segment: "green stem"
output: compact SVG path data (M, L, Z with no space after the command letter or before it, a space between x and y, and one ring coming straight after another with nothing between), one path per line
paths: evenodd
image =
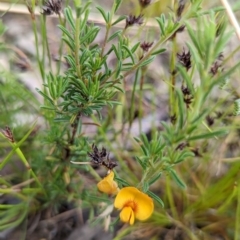
M170 186L171 182L169 175L166 180L166 187L167 197L169 202L170 208L172 212L173 217L175 220L178 219L178 216L175 205L172 193L171 184Z
M100 55L102 59L104 52L107 41L109 33L111 27L111 23L107 23L109 24L106 24L106 30L105 37L103 43L102 50L101 51L101 55Z
M39 43L37 29L36 23L36 19L34 14L35 6L35 0L32 0L31 3L32 5L29 7L32 8L31 16L33 32L34 32L35 43L35 47L37 56L37 60L41 76L44 83L45 83L45 74L44 67L40 58L39 49ZM28 4L26 0L26 4L28 7Z
M218 209L217 211L219 214L222 213L226 212L229 208L230 202L231 204L233 200L236 196L239 191L237 187L235 186L231 195L228 197L227 198L221 205Z
M131 98L131 103L129 111L129 133L130 131L133 120L134 114L134 98L136 89L137 83L139 79L141 74L141 70L139 69L138 68L135 75L135 79L134 81L132 93Z
M236 215L235 230L235 235L234 240L239 240L240 238L240 182L238 182L238 187L236 188L238 188L237 192L238 190L237 206Z
M40 182L39 181L36 175L30 166L24 155L20 149L21 148L17 148L16 151L17 154L20 158L26 167L29 171L29 172L35 180L39 186L40 188L44 189ZM15 142L14 144L13 142L13 146L16 146Z
M106 23L106 31L103 43L103 45L101 53L101 59L103 56L104 52L108 37L111 27L112 23L112 18L114 14L114 11L116 4L115 0L111 10L109 20L110 21Z
M48 59L50 70L52 70L51 56L49 46L47 33L46 24L46 16L43 15L42 34L43 42L42 40L43 44L43 50L42 63L44 63L45 57L45 49L46 47ZM43 65L44 67L44 64Z
M35 45L37 57L37 60L40 72L43 82L45 82L45 75L44 68L40 59L39 48L38 50L39 46L39 45L37 33L37 29L35 20L33 20L32 23L34 33L35 41Z
M32 193L42 192L42 189L40 188L22 188L16 189L18 188L14 188L2 189L1 187L0 192L1 193L7 194L12 193L29 193L34 194Z
M142 63L143 62L151 56L153 52L157 50L159 46L163 44L169 40L175 33L180 26L180 23L179 26L174 28L171 33L167 36L161 38L148 52L141 60L128 71L124 74L124 77L128 76L130 74L138 68Z
M169 108L170 116L175 116L176 112L177 112L176 109L175 92L175 70L176 60L177 48L176 39L176 35L174 35L172 41L172 52L170 66L171 81L170 79L171 84L169 86L170 99L168 100L170 101Z

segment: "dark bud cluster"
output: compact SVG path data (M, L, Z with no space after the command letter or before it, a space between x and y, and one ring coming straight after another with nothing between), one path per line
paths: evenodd
M144 52L148 52L148 50L152 47L153 43L154 42L145 42L144 40L143 44L142 42L140 46Z
M174 124L176 123L177 117L176 119L176 114L173 114L170 118L171 123Z
M139 4L140 4L142 8L146 8L151 2L151 0L139 0Z
M219 71L221 67L221 64L220 63L216 61L216 63L215 61L211 67L210 72L213 76L217 74Z
M181 25L176 32L179 33L179 32L183 32L185 28L185 25Z
M188 87L185 87L182 85L181 89L184 97L184 101L188 109L190 105L192 103L193 97L191 93L191 92Z
M43 12L41 13L44 15L52 15L54 13L58 15L59 15L62 8L62 0L46 0L42 8Z
M107 168L111 170L118 165L117 164L117 163L110 160L109 157L109 153L107 153L106 149L103 147L101 151L97 148L97 146L93 144L92 147L92 152L89 152L88 155L91 159L91 161L94 165L101 166L105 166Z
M191 93L188 87L185 87L182 85L181 89L184 96L187 95L191 95Z
M223 112L218 111L214 114L216 114L216 119L218 119L222 118L223 114Z
M143 16L141 13L140 15L136 17L137 16L130 15L126 18L126 22L125 29L129 27L129 26L133 26L135 24L141 25L143 22Z
M216 61L212 64L210 71L210 72L214 77L218 72L222 72L223 70L222 66L222 62L224 57L222 53L218 56L218 57Z
M191 150L195 155L197 157L202 157L202 154L199 152L199 148L195 148Z
M208 126L212 126L214 123L214 118L208 115L206 118L206 123L207 121Z
M191 54L189 50L187 53L183 47L183 51L180 55L180 53L177 53L177 56L180 63L185 67L187 71L191 68Z
M176 13L176 14L178 18L179 19L180 19L183 11L185 7L185 0L179 0L178 7Z
M182 143L181 143L177 146L175 150L183 150L184 148L189 146L189 143L185 142L184 142Z
M13 134L11 130L7 125L4 130L1 130L2 134L11 142L14 143L15 142L14 139Z
M185 28L185 25L181 25L174 33L169 39L170 40L174 39L176 37L177 33L183 32Z
M178 6L176 10L176 17L175 24L178 24L182 16L183 11L185 7L185 0L179 0L178 2ZM181 25L175 32L170 39L171 39L175 38L177 33L183 32L185 28L185 25Z

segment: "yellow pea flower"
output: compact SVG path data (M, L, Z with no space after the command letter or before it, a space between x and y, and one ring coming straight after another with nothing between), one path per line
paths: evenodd
M151 216L153 212L154 208L153 200L147 195L136 188L134 187L125 187L120 190L117 195L115 199L114 205L117 209L121 210L120 217L121 221L128 223L133 226L135 219L141 220L145 220Z
M111 172L97 184L98 190L104 193L106 193L110 195L114 195L118 193L119 191L118 184L113 180L114 178L114 173L113 171L109 171Z

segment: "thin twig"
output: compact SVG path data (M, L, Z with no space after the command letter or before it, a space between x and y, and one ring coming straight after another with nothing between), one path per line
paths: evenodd
M240 28L237 20L234 14L232 9L227 0L221 0L222 4L225 8L231 23L235 29L237 35L240 41Z
M82 214L82 210L79 208L75 208L70 210L69 210L59 214L50 218L46 219L40 221L40 224L47 223L50 221L53 221L57 223L61 221L65 221L70 218L79 214L79 215Z

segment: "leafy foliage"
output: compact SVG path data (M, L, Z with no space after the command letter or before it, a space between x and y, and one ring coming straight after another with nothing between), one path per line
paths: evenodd
M52 208L57 215L60 211L61 205L68 201L78 208L81 199L81 207L91 209L92 212L103 203L110 206L112 199L98 192L95 183L101 179L100 168L118 165L114 170L119 187L136 186L155 200L155 212L149 222L153 227L170 226L181 229L184 239L197 239L205 235L207 240L221 226L223 218L230 219L223 234L238 240L240 219L234 216L237 202L239 208L239 188L236 184L238 177L238 151L231 151L232 146L238 141L238 124L235 117L240 113L239 94L232 83L240 63L236 61L230 61L234 51L224 58L227 46L232 34L228 29L227 18L221 17L219 8L203 11L201 7L202 0L187 2L175 1L169 13L159 15L155 19L154 33L144 32L146 27L142 17L152 1L140 1L140 16L115 16L121 9L122 0L115 0L110 11L101 6L96 7L105 26L105 34L102 42L98 43L97 38L103 30L97 24L89 22L91 2L81 5L76 2L73 8L66 6L64 10L65 21L59 16L59 28L62 34L59 50L60 56L57 65L57 71L53 70L47 41L46 16L41 16L41 29L43 36L43 54L39 52L38 37L35 19L32 19L35 36L38 67L43 81L42 89L37 89L38 94L44 99L41 106L34 96L9 73L1 70L0 85L1 111L7 113L0 116L1 122L14 126L16 113L20 111L35 113L43 118L41 132L37 125L25 126L22 130L12 131L14 138L9 138L9 132L1 126L3 130L0 135L3 158L0 162L0 171L10 164L12 159L17 159L24 167L25 173L21 176L0 177L0 194L10 194L17 198L18 204L0 204L0 231L17 226L33 212ZM151 81L152 72L151 67L162 53L169 54L169 61L165 66L163 79L167 87L167 113L155 124L151 124L149 132L143 131L145 112L153 115L159 111L156 105L163 100L158 96L157 81ZM179 37L184 32L188 39L183 50L178 43ZM221 166L226 166L227 170L220 179L215 176ZM131 37L131 30L135 28L145 36ZM125 29L116 28L122 21L126 21ZM90 221L99 222L100 217L91 216ZM136 122L140 135L132 131ZM87 132L85 126L92 127L94 134ZM0 22L0 36L6 30ZM16 101L21 101L22 108L16 108ZM127 233L122 229L116 239ZM101 152L94 145L104 145ZM45 69L44 62L49 60L49 68ZM15 190L15 181L22 186ZM0 50L6 50L6 46L1 43ZM216 229L211 225L216 218ZM214 208L214 217L210 213ZM213 168L215 177L211 176ZM28 9L34 11L34 7Z

